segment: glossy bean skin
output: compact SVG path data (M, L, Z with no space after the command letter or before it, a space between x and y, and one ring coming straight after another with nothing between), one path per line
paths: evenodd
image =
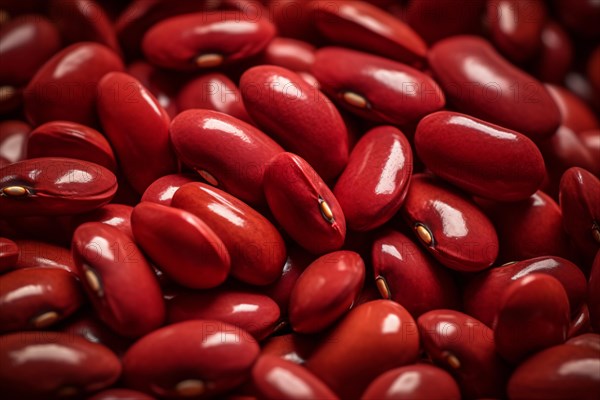
M436 309L456 309L459 304L458 290L456 284L448 271L429 257L422 249L404 234L391 230L384 230L373 243L371 256L374 276L382 298L392 300L400 304L408 310L415 318L428 311Z
M90 222L79 226L73 236L72 249L74 259L86 293L99 316L109 327L122 336L134 338L139 337L156 329L163 324L165 317L165 308L160 288L151 267L133 241L117 228L97 222ZM141 308L144 312L140 313Z
M531 274L510 284L502 296L500 307L494 322L494 339L497 351L504 359L512 363L516 364L528 356L546 348L563 343L566 339L570 321L570 314L568 297L562 285L557 279L545 274Z
M361 400L418 400L422 399L439 400L457 400L461 399L460 389L452 376L443 370L434 366L423 364L417 364L398 368L388 371L376 378L362 395Z
M573 62L574 54L573 43L564 28L559 24L554 21L547 21L541 33L542 44L535 65L534 70L539 79L544 82L561 83L567 74Z
M87 222L100 222L114 227L125 233L128 237L133 238L133 234L131 226L131 216L133 209L133 207L127 205L111 203L101 207L89 213L79 215L75 217L75 222L73 230L80 225Z
M239 61L254 55L261 51L273 38L276 32L275 28L265 17L255 20L248 18L240 18L240 14L234 11L224 11L217 13L195 13L170 18L162 21L153 26L145 35L142 44L142 49L147 59L152 63L160 67L177 70L196 70ZM208 55L216 55L220 59L214 63L203 64L201 58Z
M265 341L261 349L261 355L273 355L285 360L293 362L297 364L304 364L309 357L318 346L318 342L314 340L309 336L292 333L278 336L272 336Z
M587 304L583 304L573 315L570 322L568 331L567 338L571 338L580 335L585 334L592 331L591 319L590 314L589 308Z
M242 383L250 372L251 368L259 353L259 346L249 333L231 325L215 321L202 320L183 322L167 326L152 332L136 342L123 357L123 378L128 387L156 396L172 398L184 398L192 393L198 398L214 397L235 387Z
M279 321L280 311L276 303L268 297L262 294L229 289L221 287L213 290L194 292L190 291L178 293L173 299L168 302L168 320L170 324L191 320L214 320L229 324L244 330L254 337L257 341L262 340L271 334Z
M457 311L447 310L434 310L420 316L417 322L424 349L435 364L443 368L453 375L460 386L463 396L467 398L499 398L503 396L505 383L508 377L508 368L497 354L492 330L476 319Z
M6 120L4 121L0 121L0 157L4 159L9 163L12 163L20 161L26 158L26 152L27 138L31 128L27 123L17 120Z
M321 85L322 90L343 107L355 114L372 121L400 125L416 121L428 114L442 108L446 104L443 92L434 80L418 70L398 62L369 54L337 47L326 47L318 50L312 72ZM348 100L347 93L354 93L363 99L364 104L356 104Z
M46 268L29 268L16 270L0 276L0 331L4 332L43 329L50 326L74 313L84 303L81 288L75 276L63 270Z
M568 340L565 344L577 346L586 347L596 350L596 351L600 351L600 334L594 333L586 333L588 334L583 334L572 338Z
M362 1L337 1L333 3L327 3L313 2L316 14L316 27L323 36L335 43L367 51L408 64L420 63L427 54L427 45L412 28L392 15L369 3Z
M145 191L141 199L142 202L145 201L163 205L170 206L173 196L178 189L185 184L196 181L194 176L190 174L170 174L162 177L153 182Z
M88 400L148 400L155 400L155 398L148 395L144 393L132 390L126 389L119 389L111 388L95 394L91 397L88 398Z
M0 237L0 273L2 273L13 268L17 262L19 255L20 250L17 244L13 241L7 238Z
M252 382L258 393L264 400L308 400L312 399L333 400L339 399L319 378L311 373L304 367L272 355L261 355L253 366L252 373Z
M584 400L595 399L600 387L600 361L598 350L584 347L566 344L553 347L536 354L517 367L508 384L508 395L510 399L521 400L528 399L556 399L575 398Z
M440 41L433 46L428 55L428 59L437 81L445 91L449 100L459 111L521 133L534 140L547 138L554 132L560 123L560 113L555 103L542 84L529 75L513 66L496 52L486 40L472 36L457 36Z
M100 165L114 172L117 170L117 164L115 156L109 143L105 137L99 132L92 128L77 123L65 121L52 121L39 126L29 134L27 142L27 158L52 157L59 157L79 159Z
M415 322L408 312L400 305L388 300L376 300L361 305L347 314L312 354L306 364L307 368L313 372L341 398L348 399L358 399L371 381L385 371L414 362L417 358L419 345L419 335L416 329Z
M577 134L583 131L600 128L600 121L591 108L583 100L573 93L559 85L546 84L545 87L556 103L559 109L562 118L561 125L568 127Z
M517 132L460 113L441 111L424 117L418 124L414 140L417 153L427 168L437 175L474 195L499 201L515 201L527 199L540 187L545 176L545 167L542 155L534 143L527 137Z
M285 37L276 37L269 43L262 53L261 58L261 64L274 65L298 72L302 71L309 72L314 62L315 56L315 47L309 43L298 40Z
M595 2L591 2L584 0L576 0L572 1L558 0L556 6L556 10L561 19L562 22L570 29L585 37L591 38L595 37L597 38L600 33L600 28L596 22L600 16L600 7Z
M285 245L281 236L274 226L265 218L240 200L220 190L202 183L188 183L180 188L175 194L172 201L172 206L188 211L200 218L216 233L226 246L231 258L231 275L241 281L255 285L265 285L274 282L281 274L286 258L286 252Z
M153 94L160 104L171 118L174 118L179 112L176 102L177 92L190 77L186 75L181 75L175 72L164 70L154 66L145 61L137 61L127 65L127 73L136 79Z
M0 340L0 389L7 399L53 399L68 396L82 396L110 386L117 380L121 372L121 364L118 358L107 348L78 337L58 332L20 332L2 336Z
M544 256L496 267L482 273L474 277L467 283L463 293L463 302L465 312L489 326L491 326L500 306L500 297L506 290L510 283L534 273L545 273L559 280L563 285L568 296L572 313L576 311L585 300L586 292L586 282L585 277L579 268L568 260L552 256Z
M412 177L408 193L401 211L405 220L415 231L418 238L428 251L441 263L447 267L461 271L475 272L490 267L497 257L498 251L498 239L493 225L480 209L465 196L457 191L427 175L417 174Z
M223 283L227 277L231 266L231 260L227 249L221 240L211 228L196 216L186 211L169 207L163 205L146 202L137 205L134 209L131 218L132 229L136 242L170 279L183 286L196 289L203 289L215 287Z
M325 181L329 181L338 176L348 161L348 135L343 119L331 101L317 89L309 85L297 74L287 69L275 66L262 65L246 70L240 80L240 88L246 109L254 121L287 150L295 153L307 160Z
M265 171L264 190L270 210L289 235L301 246L311 253L317 255L337 250L341 248L344 242L346 231L346 223L341 207L331 191L311 166L299 156L285 152L274 157ZM326 215L323 206L329 211Z
M96 88L98 83L106 73L114 71L121 71L125 68L119 57L110 49L102 45L91 42L81 42L72 45L58 52L39 69L29 83L24 93L24 102L25 112L29 121L36 126L46 122L58 120L70 121L93 127L97 120L96 111Z
M270 159L284 150L277 143L255 127L234 117L219 112L208 110L193 109L182 112L173 121L170 128L171 140L180 160L195 170L211 184L253 205L264 204L265 200L262 190L265 169Z
M132 339L125 338L117 334L113 331L104 323L88 308L85 308L72 318L69 319L59 327L59 331L74 336L78 336L83 338L90 342L100 344L106 347L121 358L122 356L133 343Z
M363 286L365 277L365 266L363 261L357 253L350 251L337 251L322 256L309 265L296 282L291 294L289 306L289 320L294 330L299 333L314 333L319 332L331 325L351 308L355 302Z
M0 169L0 187L2 191L0 198L0 217L6 217L48 215L68 215L81 213L93 210L109 202L117 191L117 181L112 172L101 166L88 162L79 160L55 157L45 157L26 160L8 165ZM16 191L9 189L17 187Z
M169 138L169 130L170 118L153 95L134 78L127 74L119 72L106 74L98 84L98 113L103 127L119 159L120 165L125 176L134 189L140 194L155 180L165 175L177 172L177 164L175 156L170 147Z
M67 248L53 244L40 241L25 239L15 241L19 248L18 261L14 264L15 269L34 268L40 267L45 268L57 268L62 269L71 273L77 276L77 271L71 253Z
M596 255L591 269L588 286L588 301L591 324L595 331L600 331L600 249Z
M183 86L177 95L177 106L180 111L184 111L190 109L204 109L217 111L231 116L251 124L252 122L243 104L241 95L235 83L222 73L215 72L202 75L190 81Z

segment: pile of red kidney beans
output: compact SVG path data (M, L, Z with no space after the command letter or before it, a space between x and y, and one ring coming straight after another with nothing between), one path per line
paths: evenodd
M0 392L3 399L367 399L598 399L600 391L600 2L589 0L383 0L379 1L221 0L0 0Z

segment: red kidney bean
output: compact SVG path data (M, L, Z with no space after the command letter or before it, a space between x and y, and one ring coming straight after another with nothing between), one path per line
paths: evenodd
M318 90L308 84L297 74L287 69L275 66L258 66L245 71L240 80L240 88L246 108L252 119L287 150L294 152L308 161L326 181L332 180L342 171L348 160L348 136L344 122L334 105Z
M589 399L595 399L600 387L600 360L597 350L573 345L560 345L545 350L531 357L517 367L508 384L508 395L510 399L521 400L528 399L558 399L575 398L584 400Z
M19 248L18 261L14 264L15 269L34 268L40 267L45 268L59 268L77 275L77 271L70 251L66 248L52 244L39 241L29 240L16 240L15 242Z
M322 254L340 249L343 245L346 232L346 225L342 209L331 191L319 176L306 161L294 154L285 152L273 157L265 172L264 189L269 207L275 217L294 241L312 254Z
M420 71L398 62L369 54L336 47L327 47L317 50L312 72L320 84L323 91L345 108L357 115L373 121L400 125L414 122L428 114L442 108L445 103L444 94L434 80Z
M3 61L0 65L0 86L18 87L27 84L41 66L54 54L61 48L61 38L54 24L42 15L24 15L9 21L0 27L0 47Z
M441 111L424 117L418 124L414 140L417 153L427 168L440 177L473 194L487 198L502 201L524 200L533 194L541 185L545 175L545 169L543 157L534 143L524 135L464 114Z
M117 187L116 177L110 171L99 165L84 161L72 159L53 157L55 158L39 158L27 160L11 164L0 169L0 217L42 215L59 215L83 213L99 207L109 202L115 194Z
M0 273L2 273L13 268L16 264L19 257L20 250L17 244L13 241L7 238L0 237Z
M567 341L566 344L590 348L597 351L600 351L600 334L592 333L587 333L572 338Z
M490 267L497 257L498 251L498 240L493 225L478 207L462 194L427 175L417 174L412 177L410 186L402 210L403 217L411 227L420 241L431 254L441 263L447 267L460 271L475 272Z
M280 319L280 310L276 303L268 297L262 294L229 289L221 287L216 289L199 292L188 291L179 293L167 303L168 307L168 320L169 324L191 320L209 320L220 321L242 329L250 334L257 340L261 340L272 334Z
M141 199L142 203L144 201L170 206L172 198L176 191L182 186L187 183L194 182L195 180L193 175L175 174L167 175L160 178L153 182L145 191Z
M589 80L591 85L597 96L600 94L600 73L597 72L600 68L600 46L596 46L596 47L590 56L587 63L587 69L586 67L587 76Z
M463 292L463 302L465 312L491 327L500 307L502 293L506 291L511 282L521 279L534 273L540 273L547 274L559 280L563 285L568 297L572 312L576 311L585 300L586 292L586 284L584 275L576 265L567 260L552 256L544 256L505 265L488 270L472 278L467 284Z
M39 126L29 134L27 142L27 158L52 157L61 157L79 159L95 163L115 172L117 168L116 158L109 143L103 135L94 129L77 123L64 121L52 121Z
M427 46L421 37L409 26L392 15L377 7L363 1L337 1L335 2L315 2L311 4L316 14L316 26L320 33L329 40L335 43L367 51L408 64L416 64L422 62L427 52Z
M272 224L260 214L238 199L220 190L202 183L188 183L180 188L175 194L172 201L172 206L186 210L197 216L213 230L224 243L231 257L231 275L237 279L253 285L264 285L274 282L281 274L286 258L286 250L282 237Z
M321 41L315 26L315 17L312 11L311 2L294 0L282 0L280 1L268 1L267 4L269 17L276 26L279 36L293 38L307 41L312 43Z
M448 310L435 310L424 314L418 318L417 322L424 349L434 362L452 374L459 384L463 395L467 398L502 398L504 391L504 386L508 377L508 368L496 353L493 335L493 331L478 320L460 312Z
M400 304L387 300L376 300L361 305L349 312L325 339L310 357L306 365L314 373L342 399L358 399L372 380L387 370L412 363L417 359L419 344L419 336L413 318Z
M170 130L171 140L180 159L195 170L211 185L216 186L249 203L255 205L263 204L265 200L262 191L264 172L268 161L277 154L283 152L282 148L270 138L253 126L234 117L216 111L195 109L182 112L173 120Z
M569 128L576 133L588 130L596 129L600 129L600 121L589 106L580 98L576 95L564 88L556 85L546 84L545 87L554 100L560 111L562 119L561 124Z
M134 189L140 194L155 180L167 174L176 172L177 168L176 160L169 143L169 130L170 118L151 93L134 78L124 73L115 72L105 75L98 84L98 113L105 131L114 148L125 176Z
M310 72L315 59L315 47L309 43L294 39L283 37L276 37L271 41L263 51L260 62L263 64L279 66L297 72Z
M570 320L569 300L562 284L555 278L549 275L537 273L529 275L513 282L507 287L500 301L500 306L494 322L494 340L497 352L506 360L516 364L532 354L549 347L564 343L567 337Z
M134 342L130 339L125 338L112 331L109 327L96 317L92 310L85 308L73 318L68 319L60 328L60 331L73 336L79 336L90 342L100 344L108 348L117 355L121 357Z
M131 215L134 208L130 206L121 204L108 204L88 213L79 215L75 217L75 223L73 228L73 232L77 226L87 222L100 222L115 227L124 233L129 237L133 239L133 235L131 225Z
M205 398L217 396L241 384L247 377L259 353L259 347L251 335L241 329L221 322L204 320L183 322L158 329L139 340L130 348L123 358L123 378L128 387L161 397L178 398L188 397Z
M550 82L559 84L563 82L572 65L574 56L573 45L570 38L567 33L561 25L553 21L547 21L545 24L541 33L541 47L537 55L534 66L535 74L542 82Z
M562 227L562 215L559 205L549 196L542 191L538 191L527 199L519 202L512 203L477 200L478 205L483 209L485 213L494 223L499 240L499 255L497 262L505 262L522 260L549 255L553 255L565 258L569 255L567 238Z
M267 400L298 400L303 399L308 400L312 399L333 400L339 399L319 378L303 367L292 362L270 355L261 355L254 365L252 371L252 384L256 389L261 398Z
M170 279L183 286L196 289L202 289L215 287L223 283L227 277L231 266L229 252L217 234L201 219L186 211L148 202L139 203L134 209L131 218L131 225L137 243Z
M299 333L314 333L324 330L352 308L363 286L365 277L365 266L363 261L357 253L350 251L336 251L322 256L309 265L298 279L292 291L289 304L289 319L293 329Z
M372 261L374 277L381 297L392 300L400 304L408 310L412 316L417 317L428 311L436 309L453 309L458 308L458 291L456 285L448 271L434 261L410 239L403 234L392 230L387 230L382 232L372 245Z
M0 277L0 331L5 332L36 329L44 329L69 316L77 310L83 302L81 288L74 275L60 269L48 268L27 268L10 272Z
M585 0L573 0L571 1L561 0L556 1L556 11L562 22L570 29L574 31L579 35L591 38L597 38L600 33L600 28L597 23L597 21L600 17L600 6L594 2L592 2Z
M52 398L82 396L110 386L117 380L121 372L121 365L117 357L105 347L75 336L57 332L20 332L2 336L0 340L0 391L10 399L48 399Z
M253 19L245 17L240 18L240 13L233 11L223 11L216 13L202 13L188 14L167 19L156 24L145 34L142 44L142 49L147 59L152 63L160 67L177 70L194 70L210 68L243 60L260 52L274 38L276 31L274 26L265 18Z
M0 122L0 157L4 158L8 163L12 163L20 161L26 158L27 138L31 128L27 123L17 120L6 120Z
M286 334L278 336L273 336L266 340L262 347L261 352L262 356L267 354L276 356L282 359L290 361L299 364L303 364L309 357L319 344L314 335L300 335L293 333L295 334ZM316 336L320 339L322 337Z
M569 338L589 332L592 330L589 309L587 305L583 304L580 308L574 315L571 319L568 330L567 337Z
M72 45L57 53L39 69L29 83L24 92L24 101L25 113L32 124L37 125L47 122L57 120L73 121L84 125L93 126L97 119L96 112L97 84L105 74L114 71L121 71L125 68L118 56L110 49L102 45L91 42L80 42Z
M190 81L182 87L177 96L177 105L180 111L192 109L203 109L217 111L239 119L251 124L253 122L248 115L242 100L241 94L235 84L226 76L220 73L209 73L200 76Z
M160 288L151 267L133 241L117 228L97 222L89 222L79 226L73 236L72 248L74 260L86 292L100 318L116 332L122 336L135 338L155 330L163 324L165 317L165 309ZM140 309L145 311L140 314Z
M589 278L588 289L588 297L589 311L591 324L595 331L600 331L600 249L594 259Z
M126 389L108 389L98 393L94 394L93 396L88 398L88 400L155 400L155 398L148 395L144 393L132 390Z
M600 128L596 129L583 131L577 133L577 135L582 144L586 147L589 153L593 155L596 154L600 154ZM597 159L595 159L596 171L600 171L600 161Z
M363 394L360 400L393 400L397 399L410 400L419 400L423 399L436 400L461 400L460 390L456 382L451 375L439 368L425 364L421 365L417 364L390 370L381 375L374 380Z
M531 76L513 66L496 52L488 42L483 39L471 36L457 36L440 41L433 46L428 55L428 59L437 81L444 90L449 100L458 110L490 122L521 133L534 140L546 138L553 134L560 123L560 113L555 103L542 84Z

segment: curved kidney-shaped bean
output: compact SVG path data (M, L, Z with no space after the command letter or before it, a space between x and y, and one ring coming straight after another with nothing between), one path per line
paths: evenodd
M592 266L588 286L588 301L591 324L595 331L600 332L600 249L597 253Z
M584 303L573 315L570 322L568 331L567 338L570 338L587 333L592 331L592 327L591 323L589 307Z
M80 42L67 47L56 54L42 66L31 80L24 92L24 103L26 116L33 125L38 125L48 121L62 120L76 122L93 127L97 119L96 112L97 84L105 74L114 71L122 71L124 67L122 62L112 50L100 44L89 42Z
M578 135L581 132L600 128L600 121L589 106L580 98L568 90L560 86L551 84L546 84L545 86L549 94L551 95L560 111L561 117L561 125L566 126Z
M209 183L251 204L264 204L264 196L262 188L265 169L270 159L283 150L277 143L253 126L234 117L219 112L208 110L193 109L182 112L173 121L170 128L171 141L181 161L194 169Z
M0 217L7 217L41 215L68 215L82 213L95 209L109 202L116 192L117 188L116 178L111 171L99 165L80 160L54 157L31 159L11 164L0 169Z
M478 320L460 312L448 310L435 310L424 314L418 318L417 322L424 349L434 362L451 373L460 385L462 393L467 398L502 398L508 371L507 367L496 353L493 335L493 331Z
M261 354L266 354L273 355L286 360L299 364L303 364L318 346L320 342L316 341L314 336L294 334L286 334L277 336L273 336L266 340L263 345L261 350Z
M402 215L414 230L419 240L436 259L447 267L461 271L474 272L490 267L497 257L498 251L498 238L492 223L474 203L462 194L427 175L419 174L412 177L409 189L402 210Z
M69 316L77 310L83 303L83 298L81 288L75 276L66 271L53 268L27 268L10 272L0 277L0 331L4 332L37 329L44 329Z
M445 103L444 95L435 81L423 73L404 64L377 56L337 47L326 47L317 51L312 71L323 91L345 108L355 114L374 121L401 125L416 121L428 114L442 108Z
M155 400L155 398L141 392L127 389L118 389L114 388L112 389L108 389L101 392L95 394L91 397L88 398L88 400Z
M315 47L309 43L286 37L276 37L271 41L263 51L261 55L261 64L274 65L289 69L298 72L310 72L312 66L315 58Z
M600 334L594 333L587 333L572 338L568 340L565 344L573 345L578 346L590 348L600 352Z
M274 157L265 171L264 190L270 209L277 220L291 237L301 246L313 254L321 254L339 249L343 245L346 232L346 223L341 207L331 191L319 176L306 161L294 154L285 152Z
M220 190L202 183L188 183L180 188L175 194L172 201L172 206L186 210L197 216L216 233L226 246L231 258L231 275L244 282L256 285L265 285L274 282L281 274L286 258L285 244L282 237L273 225L260 214L238 199Z
M392 59L410 64L420 62L425 58L427 51L427 46L420 36L409 26L399 19L372 4L362 1L346 1L324 2L313 1L311 5L316 15L316 27L323 36L335 43L368 51Z
M499 309L494 322L494 339L497 351L505 360L516 364L531 354L552 346L565 343L570 322L570 314L568 297L561 283L555 278L549 275L536 273L529 275L510 284L502 296Z
M13 241L7 238L0 237L0 273L4 273L3 272L13 268L17 263L19 257L20 249L18 245Z
M213 230L198 217L186 211L148 202L139 203L134 209L131 218L131 225L136 241L144 251L170 279L183 286L196 289L214 288L224 282L228 275L231 265L229 253L221 240Z
M240 13L235 11L224 11L217 13L195 13L170 18L162 21L153 26L145 35L142 44L142 49L147 59L154 64L163 68L179 70L194 70L210 68L242 60L259 53L274 37L276 33L275 27L265 18L240 18Z
M171 118L173 118L179 113L176 101L176 97L179 90L190 78L187 74L181 74L177 72L164 70L154 66L145 61L136 61L127 65L127 73L135 78L152 93Z
M315 333L323 330L332 324L352 307L361 291L364 283L365 273L365 266L363 261L357 253L350 251L337 251L320 257L308 266L298 279L292 291L289 306L289 319L293 329L300 333Z
M111 142L118 157L120 165L126 178L136 191L140 194L155 180L165 175L176 172L177 164L175 156L171 150L169 140L169 130L170 118L154 96L134 78L124 73L116 72L105 75L98 84L98 113L107 136Z
M460 400L461 396L459 387L453 377L442 369L426 364L418 364L398 368L388 371L376 378L362 395L361 400L419 400L423 399L434 400Z
M552 256L544 256L505 265L488 270L472 278L465 287L463 293L463 303L465 312L491 327L501 305L501 297L511 283L534 273L548 274L561 282L567 294L572 313L580 308L586 297L586 279L582 272L576 265L565 259Z
M179 293L167 303L169 324L191 320L211 320L220 321L237 327L249 333L257 340L262 340L271 334L279 321L280 311L276 303L264 294L219 288L214 290L204 291L191 291Z
M309 400L313 399L328 400L337 400L338 398L320 379L305 368L290 361L271 355L262 355L257 360L252 370L252 383L261 398L267 400Z
M342 171L348 160L348 136L344 121L331 101L317 89L304 81L298 74L281 67L264 65L251 68L244 73L240 80L240 88L246 108L252 119L283 146L287 150L295 153L307 160L326 181L332 180Z
M65 121L52 121L39 126L29 134L27 142L27 158L52 157L59 157L79 159L94 163L102 166L114 172L118 169L114 153L109 143L103 135L94 129L77 123Z
M551 255L562 257L568 257L568 243L562 225L562 215L559 205L550 197L542 191L538 191L527 199L519 202L512 203L487 201L478 199L477 202L494 224L499 238L499 256L497 261L501 263Z
M381 297L392 300L402 305L415 317L433 309L453 309L458 307L459 299L456 284L447 270L433 260L410 239L403 234L392 230L388 230L381 233L373 243L371 256L374 276Z
M59 330L70 335L79 336L91 342L100 344L108 348L120 357L122 356L133 343L132 339L125 338L117 334L98 318L92 310L88 308L84 308L75 318L70 318L66 323L61 325Z
M348 164L338 179L333 191L343 210L347 225L351 229L361 231L371 230L384 224L394 216L401 206L407 192L413 167L413 158L410 144L401 131L391 126L380 126L369 131L358 141L351 153Z
M515 201L529 198L541 185L545 176L545 167L542 155L534 143L527 137L517 132L460 113L441 111L427 116L420 121L417 127L414 140L417 153L428 169L445 180L475 195L500 201Z
M142 202L146 201L163 205L170 206L172 198L177 190L186 183L194 182L195 180L193 175L179 174L170 174L162 177L153 182L145 191L141 199Z
M183 111L191 109L203 109L217 111L250 123L252 122L246 110L240 93L234 82L229 79L226 75L216 72L202 75L190 81L183 86L177 95L177 105L179 110Z
M521 133L535 140L548 137L555 132L560 123L560 113L555 103L542 84L533 77L518 69L500 56L486 40L472 36L457 36L440 41L433 46L428 55L429 62L437 81L444 90L449 99L458 110L490 122Z
M19 254L18 259L14 266L15 269L34 268L40 267L45 268L59 268L77 275L77 271L73 259L71 252L66 248L49 243L32 240L16 240L15 242L19 248Z
M559 84L563 82L572 65L574 56L573 43L569 36L563 27L554 21L548 20L544 25L541 34L541 46L534 62L534 67L535 75L543 82L550 82Z
M41 15L27 15L15 18L3 24L0 30L0 53L2 57L2 63L0 63L0 86L8 85L15 87L27 84L29 80L46 61L61 48L61 38L54 24Z
M49 331L45 332L23 332L10 334L0 337L0 391L10 399L36 399L43 400L64 397L83 396L110 386L117 380L121 372L121 365L118 358L106 347L69 334Z
M28 135L32 128L27 123L17 120L6 120L4 121L0 121L0 158L5 159L8 163L12 163L20 161L26 158L26 148Z
M259 353L259 346L250 334L234 326L217 321L204 320L182 322L158 329L136 342L123 357L123 378L128 387L161 397L176 398L194 397L199 399L214 397L239 385L246 379Z
M419 337L414 320L402 306L389 300L376 300L361 305L349 312L323 341L310 357L306 365L314 373L342 399L358 399L373 379L388 370L414 362L417 358L419 346Z
M74 219L74 229L81 224L88 222L99 222L113 226L125 233L128 237L133 238L133 235L131 225L131 215L134 208L130 206L121 204L108 204L89 213L77 215Z
M125 337L139 337L158 328L165 320L165 308L160 288L152 269L131 238L117 228L98 222L90 222L79 226L73 236L72 251L77 268L86 292L100 318L116 332Z
M585 347L565 344L553 347L536 354L521 364L515 371L509 381L507 390L509 399L520 400L545 399L543 400L573 399L594 400L600 388L600 359L598 350Z

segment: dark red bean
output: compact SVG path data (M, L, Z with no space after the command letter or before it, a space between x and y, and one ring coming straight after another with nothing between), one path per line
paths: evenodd
M88 400L155 400L155 398L148 395L144 393L132 390L126 389L108 389L101 392L95 394L91 397L88 398Z
M567 341L566 344L577 346L585 347L593 349L600 352L600 334L594 333L587 333L572 338Z
M591 324L595 331L600 331L600 249L595 256L591 270L588 287L588 299L590 318Z
M132 339L125 338L117 334L98 318L92 310L85 308L74 317L67 320L66 323L61 325L59 330L72 336L79 336L90 342L100 344L108 348L117 355L121 357L132 344Z
M116 179L112 172L101 166L88 162L79 160L55 157L30 159L8 165L0 169L0 217L7 217L41 215L54 215L77 214L93 210L109 202L115 194L117 187Z
M26 123L18 120L6 120L0 122L0 156L9 163L12 163L20 161L26 158L26 148L28 135L32 128Z
M77 271L70 251L66 248L49 243L31 240L17 240L15 241L19 248L19 254L18 259L14 266L15 269L34 268L40 267L43 268L59 268L77 275Z
M269 207L277 220L291 237L301 246L313 254L322 254L340 249L344 242L346 231L346 224L340 205L329 188L305 160L294 154L285 152L274 157L265 172L264 189Z
M576 311L571 319L567 335L567 338L571 338L575 336L587 333L592 331L591 321L590 316L589 308L587 304L583 304L577 312Z
M16 264L19 257L20 250L17 244L8 238L0 237L0 273L2 273L13 268Z
M550 82L559 84L563 82L572 65L574 56L573 44L567 33L561 25L553 21L547 21L545 24L541 33L541 47L536 58L534 69L537 77L543 82Z
M79 215L75 217L74 229L81 224L88 222L100 222L114 227L120 230L133 240L133 235L131 225L131 215L134 208L130 206L121 204L108 204L88 213Z
M592 1L584 0L558 0L556 3L556 11L562 22L570 29L580 35L591 38L597 38L600 34L600 28L596 22L600 16L600 5Z
M244 382L250 372L251 368L259 353L259 346L249 333L231 325L220 322L203 320L183 322L158 329L136 342L123 357L123 378L128 387L156 396L173 398L194 397L201 399L217 396L234 388Z
M141 199L142 203L144 201L170 206L172 198L176 191L182 186L187 183L194 182L195 180L193 175L175 174L167 175L156 180L146 189Z
M546 84L545 87L554 100L560 111L562 119L560 124L567 127L578 134L583 131L600 128L600 121L593 111L583 100L573 93L558 85Z
M261 64L274 65L298 72L302 71L309 72L314 62L315 56L315 47L308 43L290 38L282 37L275 37L263 51L261 57Z

